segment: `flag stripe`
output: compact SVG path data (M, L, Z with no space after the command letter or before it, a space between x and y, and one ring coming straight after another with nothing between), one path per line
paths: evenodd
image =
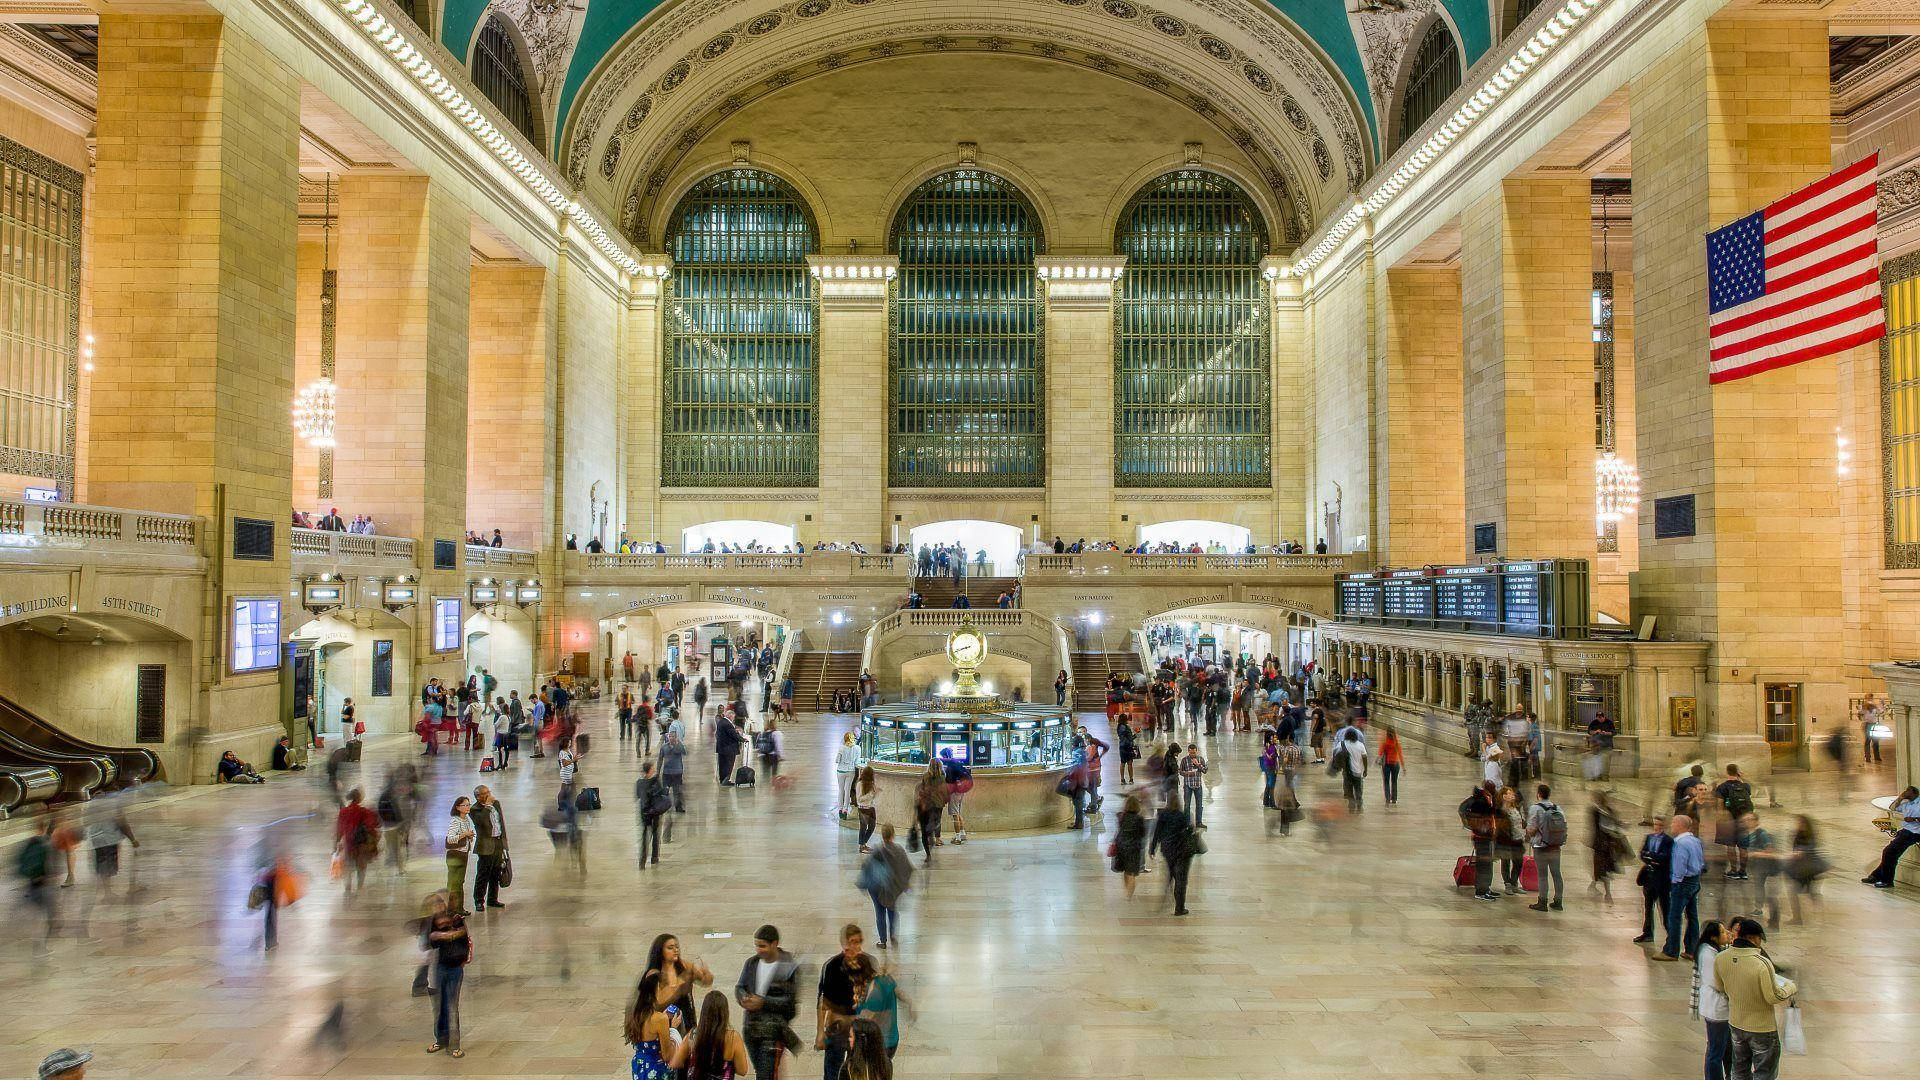
M1877 187L1869 180L1837 194L1832 199L1816 207L1809 208L1788 222L1783 215L1769 209L1765 216L1768 226L1764 237L1769 245L1788 238L1794 233L1819 224L1831 217L1875 199Z
M1878 156L1877 152L1769 205L1766 210L1769 214L1787 211L1818 197L1863 175L1877 173L1877 162Z
M1837 326L1879 309L1882 300L1876 293L1820 314L1808 316L1732 344L1711 349L1710 360L1718 361Z
M1780 292L1802 283L1816 279L1837 269L1848 268L1864 259L1869 261L1877 252L1877 236L1861 244L1814 263L1803 266L1778 279L1770 279L1767 284L1767 297L1771 298Z
M1878 340L1884 335L1884 320L1877 319L1859 328L1850 330L1842 336L1813 344L1790 352L1760 359L1746 365L1711 371L1709 381L1715 384L1815 359Z
M1765 263L1768 270L1773 270L1802 257L1875 227L1877 216L1877 206L1869 205L1863 212L1857 211L1849 217L1840 220L1825 232L1818 233L1776 251L1771 248L1776 239L1770 232L1767 238L1768 250ZM1874 193L1869 188L1866 193L1871 197Z
M1865 287L1878 288L1878 272L1871 269L1849 277L1840 279L1803 294L1785 299L1782 303L1770 305L1763 301L1733 317L1715 320L1712 327L1714 339L1732 336L1757 324L1789 314Z

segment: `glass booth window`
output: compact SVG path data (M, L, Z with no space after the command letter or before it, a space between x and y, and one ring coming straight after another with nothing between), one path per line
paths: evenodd
M1887 333L1881 344L1881 379L1883 476L1885 500L1885 563L1887 570L1920 570L1920 253L1889 260L1882 268Z
M83 177L72 169L0 137L0 471L53 480L61 497L72 498L76 455L76 387L78 379L80 254Z
M681 199L669 227L666 244L675 264L669 280L663 375L663 484L672 485L717 484L807 488L818 482L818 305L806 257L818 251L817 229L799 195L780 178L758 169L728 169L700 181Z
M1270 477L1270 304L1260 264L1268 252L1267 232L1258 210L1239 187L1223 176L1184 169L1158 178L1137 194L1120 216L1115 250L1129 259L1119 283L1116 317L1116 484L1123 487L1186 486L1264 487Z
M1034 261L1046 249L1038 218L1026 198L1007 180L982 170L959 168L924 182L906 201L893 224L889 247L900 263L892 301L889 349L891 402L889 440L889 483L900 486L1044 486L1043 310Z

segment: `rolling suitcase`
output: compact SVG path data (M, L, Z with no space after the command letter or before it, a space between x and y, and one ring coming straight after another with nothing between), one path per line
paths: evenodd
M749 766L740 766L736 771L733 782L735 786L755 786L755 770Z
M1475 883L1475 875L1474 856L1460 856L1456 862L1453 873L1454 884L1458 887L1473 887Z

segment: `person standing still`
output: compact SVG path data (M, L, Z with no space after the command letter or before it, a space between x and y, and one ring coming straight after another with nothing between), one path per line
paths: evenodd
M1699 936L1698 900L1701 878L1705 870L1705 859L1700 840L1693 832L1693 820L1685 815L1675 815L1671 820L1672 850L1669 872L1670 883L1666 921L1667 934L1663 949L1651 958L1657 961L1676 962L1683 955L1691 961ZM1681 932L1685 922L1684 938Z
M1664 818L1656 818L1648 823L1650 832L1644 837L1640 851L1641 869L1636 880L1643 890L1644 906L1643 923L1640 935L1633 940L1637 943L1654 942L1656 925L1664 926L1669 903L1670 877L1673 850L1671 838L1667 834L1668 823ZM1659 923L1655 922L1656 905L1659 912Z
M1208 770L1208 763L1200 754L1198 746L1194 744L1189 747L1184 757L1180 758L1179 771L1184 791L1184 815L1191 823L1191 828L1203 830L1207 828L1204 822L1204 777Z
M498 898L502 866L507 856L508 847L502 808L488 786L481 785L475 788L475 803L470 816L475 832L475 851L479 858L474 880L474 911L506 907Z
M476 830L470 818L471 800L464 795L456 799L452 807L446 837L446 857L448 889L451 903L460 904L466 896L465 883L467 865L476 837ZM462 908L456 912L461 915L472 914Z
M434 952L433 986L435 1001L434 1041L426 1050L433 1054L445 1048L453 1058L464 1057L464 1051L460 1048L461 1025L459 1004L465 969L471 954L471 944L462 913L447 910L436 914L430 922L427 939Z
M1547 784L1541 784L1536 787L1537 801L1528 811L1526 834L1534 856L1538 874L1538 899L1530 908L1534 910L1561 910L1564 891L1560 856L1568 834L1566 819L1561 809L1550 800L1551 789ZM1548 903L1549 881L1552 887L1553 899Z
M1734 1080L1776 1080L1781 1046L1774 1007L1791 1001L1798 989L1793 981L1780 973L1764 947L1765 930L1757 920L1743 917L1735 920L1736 939L1715 960L1713 984L1727 998L1731 1043L1731 1075Z
M577 759L571 747L571 740L564 737L558 740L557 750L560 786L558 796L558 804L563 813L568 812L575 808L575 780L577 768Z

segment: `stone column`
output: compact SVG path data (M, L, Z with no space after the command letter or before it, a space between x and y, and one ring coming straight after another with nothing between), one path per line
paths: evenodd
M1312 441L1311 414L1307 404L1308 388L1312 380L1312 365L1307 336L1303 278L1280 275L1292 260L1272 257L1263 263L1263 270L1272 283L1271 343L1273 376L1270 419L1274 533L1270 540L1294 539L1310 550L1314 539L1307 516L1309 477L1308 447Z
M91 390L89 499L102 504L201 515L206 527L202 551L212 562L194 658L199 672L177 671L171 677L200 687L192 718L191 776L169 778L178 783L205 782L224 749L261 763L284 728L279 673L231 674L229 613L235 597L280 599L286 628L299 624L288 593L292 435L289 423L294 353L300 79L268 49L213 14L105 14L100 19L94 193L88 207L97 362ZM274 539L270 559L233 559L235 520L268 522Z
M1035 264L1046 298L1046 338L1047 474L1045 535L1088 536L1119 536L1114 506L1114 286L1126 263L1124 256L1084 258L1039 258Z
M1465 539L1470 551L1474 526L1492 523L1501 555L1595 559L1593 352L1591 337L1591 218L1589 181L1583 176L1570 179L1509 179L1464 210L1460 280L1463 305L1466 511Z
M411 610L414 677L421 682L434 676L449 684L461 677L464 630L452 649L435 651L433 599L465 598L463 537L467 526L467 451L471 230L467 210L455 194L419 175L348 174L339 183L339 311L337 318L338 447L335 457L335 501L344 516L371 514L380 534L414 538L421 586L418 603ZM414 687L397 671L395 696L410 694ZM435 558L439 541L452 544L450 560Z
M1634 164L1635 393L1642 493L1640 567L1630 584L1635 615L1657 615L1659 636L1712 642L1707 681L1700 698L1706 754L1761 774L1770 766L1762 712L1766 683L1799 683L1803 733L1816 717L1831 725L1847 716L1841 565L1845 547L1833 537L1838 495L1834 433L1838 421L1837 358L1825 358L1715 386L1707 382L1708 298L1704 235L1832 171L1828 109L1827 26L1817 19L1715 16L1651 65L1631 85ZM1655 537L1653 509L1659 501L1692 499L1694 528L1690 536Z
M1465 439L1462 412L1461 274L1457 268L1389 270L1382 293L1385 334L1385 375L1382 404L1384 446L1377 455L1385 506L1381 510L1382 533L1378 546L1383 564L1413 566L1464 562L1467 554L1463 456Z
M1916 768L1916 761L1920 759L1920 669L1888 662L1873 665L1871 670L1884 679L1888 688L1890 701L1884 713L1884 721L1892 728L1893 736L1882 746L1883 756L1891 753L1896 769L1896 782L1889 790L1900 789L1920 782L1920 768Z
M887 342L888 282L897 274L898 260L890 256L808 256L809 263L821 289L820 340L819 520L810 540L857 541L871 547L889 540L886 521L888 401Z
M508 547L539 550L549 542L553 533L554 297L549 271L538 265L501 264L475 267L471 273L469 328L469 385L467 475L483 479L468 486L466 522L486 535L498 527Z
M629 532L640 540L661 540L677 551L676 540L661 536L660 501L662 420L661 414L664 337L662 319L670 285L668 259L664 256L642 256L641 260L648 270L636 279L626 304L626 327L622 340L625 407L623 411L624 440L628 447L626 482Z

